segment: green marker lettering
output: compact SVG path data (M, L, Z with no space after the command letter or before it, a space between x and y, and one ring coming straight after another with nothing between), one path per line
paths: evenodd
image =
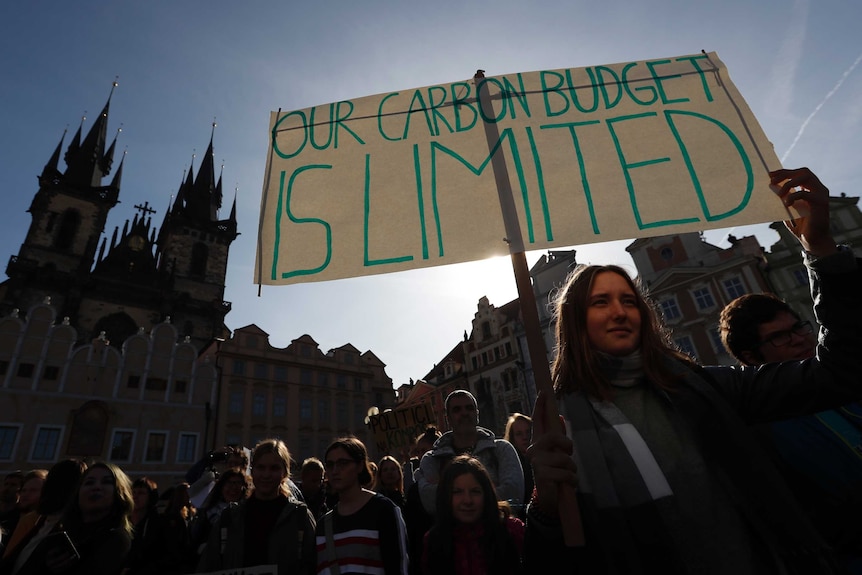
M571 73L571 69L566 69L566 80L571 100L579 111L583 113L590 113L596 111L599 103L598 87L593 68L589 67L585 68L590 80L590 86L592 93L592 107L586 108L582 106L577 91L582 86L575 86Z
M501 109L497 116L492 118L486 116L482 105L480 106L479 111L482 118L486 123L497 123L506 115L508 98L500 98L501 105ZM476 94L480 94L482 88L486 84L493 84L497 89L497 93L500 94L503 92L503 86L496 78L483 78L477 86ZM489 94L492 92L488 89Z
M620 79L614 70L605 66L596 66L595 69L597 80L601 90L606 110L610 110L618 104L622 96L622 90L620 86ZM609 87L616 87L615 97L611 100L608 90ZM605 73L612 77L613 81L606 81L604 77Z
M444 115L438 109L446 103L446 99L447 93L446 89L440 86L433 86L428 89L428 95L429 105L431 109L433 121L433 128L432 135L439 136L440 134L438 119L444 124L450 133L452 133L453 129ZM440 96L439 101L435 101L434 95L436 91Z
M472 92L472 85L466 82L456 82L451 85L451 91L453 106L455 117L456 132L461 132L468 131L474 127L478 120L478 113L472 102L469 99ZM471 111L472 119L466 124L462 122L461 114L464 109Z
M328 121L323 121L322 126L328 127L328 137L326 143L322 145L315 144L315 133L319 130L315 120L315 113L318 107L316 106L311 108L310 119L310 140L313 147L318 150L325 150L331 145L333 136L333 122L334 104L329 104L329 117Z
M410 261L414 258L410 255L390 258L372 260L369 256L369 223L371 206L370 205L370 154L366 154L365 159L364 211L364 266L369 267L369 266L382 265Z
M631 99L640 105L648 106L654 103L658 97L655 88L652 86L642 86L634 88L634 92L645 91L649 92L651 95L651 99L643 100L639 99L633 92L627 78L628 71L638 63L629 63L622 69L622 84L626 92Z
M702 210L707 221L715 221L729 217L741 211L748 205L754 186L754 176L751 162L740 141L730 129L722 123L715 119L695 112L676 110L665 110L664 114L667 122L678 144L700 203ZM747 177L746 190L739 205L723 213L712 215L710 211L700 183L694 168L691 158L674 121L672 116L688 116L705 120L717 126L726 134L733 144L742 161Z
M298 110L289 113L277 120L272 130L272 144L273 150L280 158L287 159L294 157L302 152L307 141L308 135L307 121L304 112ZM296 150L291 153L286 153L282 151L277 139L280 125L290 117L294 115L301 118L302 132L303 137ZM283 133L288 134L292 133L295 129L286 129Z
M397 137L391 137L386 134L383 129L382 120L385 115L383 111L383 107L387 100L392 97L398 96L400 92L397 92L388 94L381 99L378 109L378 115L377 119L378 123L378 130L381 136L385 139L389 141L399 141L403 138Z
M353 110L353 105L351 101L343 101L336 104L336 119L335 142L334 147L337 149L339 145L339 141L338 136L339 132L339 128L342 128L355 138L360 144L364 145L365 143L361 138L346 125L344 123L350 116ZM347 114L342 116L341 111L343 105L347 110Z
M516 119L515 102L517 101L520 105L524 113L527 118L531 118L525 87L524 87L522 74L516 74L518 83L518 88L512 85L508 77L503 76L504 92L504 98L511 102L510 109L511 119Z
M671 63L671 60L658 60L656 61L650 61L646 62L647 67L649 68L650 72L656 83L657 88L663 104L667 104L689 102L689 98L668 99L662 82L675 78L682 77L678 74L663 76L655 71L658 66Z
M627 163L618 137L614 128L614 124L646 117L654 117L658 115L654 112L645 112L645 113L623 116L607 120L608 128L612 137L625 178L632 208L639 229L646 229L684 223L698 222L699 218L687 218L672 220L665 220L648 223L643 223L638 207L633 182L631 176L631 170L670 161L667 157L631 163Z
M600 234L590 187L586 172L585 164L582 151L579 142L576 131L577 127L597 124L601 123L597 120L592 121L578 122L574 122L558 124L543 125L540 129L555 129L564 128L569 130L572 140L579 168L579 171L592 227L594 235Z
M299 174L307 170L316 169L331 169L332 165L306 165L298 168L292 173L287 185L286 197L284 208L291 222L300 224L307 223L314 223L322 225L326 232L327 255L322 265L316 268L295 270L281 274L282 279L303 275L311 275L321 272L329 265L332 254L332 235L330 223L317 218L298 218L293 215L290 206L294 183ZM275 236L272 271L272 279L275 280L277 276L277 260L279 251L282 207L282 201L285 191L285 180L286 172L282 171L280 177L279 193L277 204L275 227Z
M704 59L708 60L708 56L704 54L699 55L689 56L677 58L677 61L682 61L689 60L700 76L704 93L708 102L712 102L713 98L710 90L703 70L699 67L698 61Z
M569 101L560 89L563 84L564 80L563 76L558 73L550 71L541 71L540 75L545 112L546 117L553 117L565 114L569 108ZM562 100L561 108L555 109L552 105L550 99L551 94L559 96ZM548 83L548 79L556 79L556 83L552 85Z

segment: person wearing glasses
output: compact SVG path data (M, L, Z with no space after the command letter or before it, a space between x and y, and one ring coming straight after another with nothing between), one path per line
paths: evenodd
M384 575L407 575L409 562L406 529L399 507L386 497L363 487L371 480L368 455L365 445L356 437L342 437L331 443L325 453L324 464L328 483L338 497L337 503L318 521L316 530L317 570L318 575L377 574Z
M447 421L451 429L440 437L434 444L433 448L422 456L419 467L414 477L418 484L421 501L427 513L433 516L436 512L437 486L444 469L453 458L459 455L472 455L484 465L494 484L497 496L515 506L521 506L524 495L524 476L519 457L514 446L503 438L498 439L492 431L478 425L479 413L476 399L468 390L458 389L446 396L444 404Z
M822 536L836 551L851 573L862 574L862 490L862 404L857 401L837 408L761 425L756 428L794 494ZM787 303L771 293L745 294L730 302L721 312L719 326L722 341L728 352L744 366L756 366L773 362L802 361L815 356L817 341L811 322L802 320Z
M525 570L530 573L797 574L822 575L842 572L833 551L810 522L750 426L798 416L862 399L860 351L862 344L862 304L859 266L851 251L836 245L829 229L829 191L808 168L770 171L771 182L785 205L795 205L804 215L787 224L804 249L816 316L822 327L814 358L755 366L701 366L676 348L657 311L634 280L620 266L590 265L577 268L559 291L555 309L556 355L551 371L554 393L539 392L533 415L533 437L528 452L535 479L535 491L528 509L525 536ZM560 485L575 489L577 504L560 509ZM579 518L582 538L571 521Z

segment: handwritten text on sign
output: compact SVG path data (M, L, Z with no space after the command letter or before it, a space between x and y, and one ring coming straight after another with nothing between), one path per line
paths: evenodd
M377 448L381 453L393 453L397 454L400 449L411 446L414 442L416 437L422 434L428 425L436 422L433 411L429 404L420 404L395 410L387 410L377 415L369 416L369 427L374 435Z
M474 260L508 253L492 160L499 153L504 157L526 249L546 248L773 221L787 218L781 202L769 191L767 171L781 166L768 140L715 53L593 67L522 73L468 80L333 103L271 116L271 142L263 194L256 281L267 285L336 279ZM487 87L494 113L480 106L476 95ZM484 124L494 123L498 139L488 144Z

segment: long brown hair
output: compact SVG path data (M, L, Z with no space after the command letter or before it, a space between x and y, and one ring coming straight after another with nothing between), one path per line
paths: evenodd
M616 273L625 280L634 293L641 318L640 337L640 349L645 374L650 383L667 390L673 389L678 378L666 365L664 359L669 356L691 365L693 360L676 348L667 330L651 302L646 298L641 288L622 267L614 265L591 265L579 267L572 272L558 295L555 306L555 319L556 355L551 370L556 395L576 391L582 391L595 398L610 399L614 396L610 383L600 367L595 350L589 340L586 328L586 317L589 298L596 276L604 272Z

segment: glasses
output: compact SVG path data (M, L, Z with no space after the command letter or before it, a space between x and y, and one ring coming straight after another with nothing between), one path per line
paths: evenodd
M335 470L339 470L343 469L349 465L355 463L355 461L351 459L339 459L335 461L326 461L325 466L326 470L330 471Z
M781 347L787 345L791 342L793 335L804 336L813 333L813 328L810 321L799 321L793 325L791 329L776 332L758 345L761 346L768 343L775 347Z

